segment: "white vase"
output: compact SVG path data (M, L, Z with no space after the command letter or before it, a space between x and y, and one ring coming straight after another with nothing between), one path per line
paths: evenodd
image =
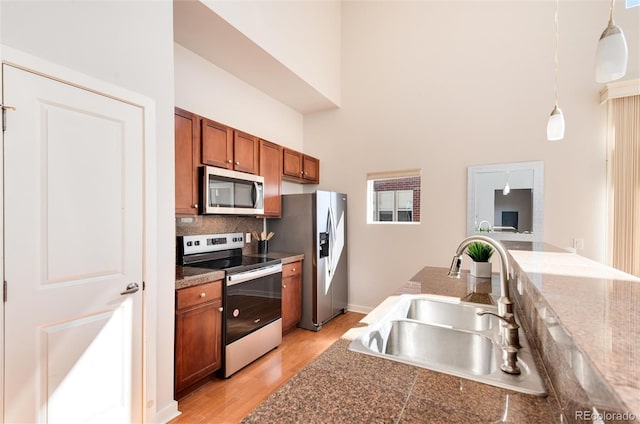
M492 266L491 262L472 262L470 270L471 275L478 278L491 278Z

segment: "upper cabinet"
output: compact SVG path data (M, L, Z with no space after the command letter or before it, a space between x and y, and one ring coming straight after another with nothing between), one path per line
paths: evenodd
M234 132L234 146L233 150L234 154L233 162L234 166L233 169L237 171L245 172L254 174L258 174L259 170L259 138L236 130Z
M176 107L175 112L175 197L177 215L197 215L199 210L198 206L199 194L199 166L207 165L264 176L264 217L281 217L281 182L283 178L300 183L319 184L319 160L315 158L232 128L222 124Z
M196 115L181 109L175 107L175 198L176 214L181 214L194 215L198 213L198 168L200 161L200 118Z
M264 216L269 217L281 217L281 189L282 147L276 144L264 140L260 140L259 163L259 173L264 179Z
M202 117L202 163L208 165L230 169L233 169L233 129L221 124Z
M282 174L283 178L297 182L316 184L319 184L319 173L320 165L319 160L315 158L285 147L283 150L283 161Z
M248 173L257 174L259 165L259 139L254 136L235 130L224 125L208 119L202 118L202 163L209 165Z

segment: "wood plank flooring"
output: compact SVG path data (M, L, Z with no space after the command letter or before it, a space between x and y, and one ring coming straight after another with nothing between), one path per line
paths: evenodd
M237 423L277 389L362 319L365 315L353 312L348 312L332 319L318 332L296 328L283 337L283 341L281 345L238 372L228 379L215 378L179 402L179 410L183 413L169 424L200 424Z

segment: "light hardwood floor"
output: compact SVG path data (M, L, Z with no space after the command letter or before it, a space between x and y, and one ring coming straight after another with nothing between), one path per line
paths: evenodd
M347 330L355 326L365 315L348 311L347 313L334 318L324 325L321 331L317 332L297 328L285 335L281 345L238 372L228 379L214 379L180 401L179 406L182 415L171 421L170 424L200 424L237 423L248 414L272 393L343 335Z

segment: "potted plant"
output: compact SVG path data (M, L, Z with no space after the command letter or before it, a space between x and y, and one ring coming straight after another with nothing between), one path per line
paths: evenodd
M467 248L466 253L472 260L471 268L470 272L472 276L480 278L491 278L492 265L489 261L495 250L489 245L482 242L472 242Z

